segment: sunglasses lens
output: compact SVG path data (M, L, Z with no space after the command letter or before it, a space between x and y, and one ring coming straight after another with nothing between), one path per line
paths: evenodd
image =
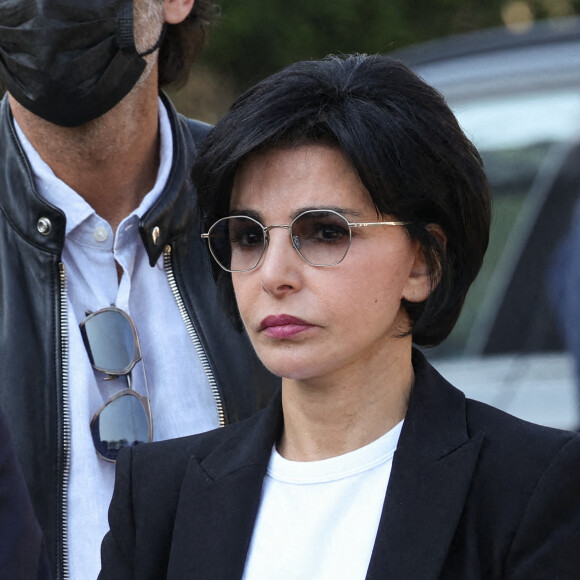
M310 264L317 266L331 266L340 263L344 258L349 248L351 239L348 221L339 214L329 211L309 211L300 215L292 224L292 240L295 247Z
M115 461L120 448L127 446L132 446L150 441L150 428L149 415L142 401L130 391L126 391L111 401L96 415L91 424L91 432L96 450L104 458L110 461Z
M250 270L257 266L264 251L265 246L264 239L264 231L259 223L248 217L232 217L221 219L212 226L209 233L210 248L214 257L224 269L231 271L239 271Z
M87 318L82 327L82 334L91 363L97 368L111 374L123 374L129 372L136 362L141 358L138 347L135 332L131 323L120 311L111 309L101 311Z

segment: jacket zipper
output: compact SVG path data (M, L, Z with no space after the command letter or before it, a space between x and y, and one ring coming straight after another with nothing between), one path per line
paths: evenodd
M188 332L191 340L198 355L210 386L216 405L220 427L225 426L226 420L223 402L214 376L206 354L197 332L188 314L182 297L176 282L171 262L171 253L172 249L170 245L166 245L164 252L164 267L169 284Z
M57 573L62 570L62 580L69 580L69 569L67 540L68 536L68 520L67 495L70 472L70 413L68 401L69 392L68 377L68 349L69 343L67 309L67 294L66 289L67 283L66 272L64 264L60 262L60 315L62 382L62 425L63 463L61 495L62 536L61 543L62 568ZM193 324L185 308L184 302L177 285L171 263L171 246L167 245L164 252L164 266L168 281L191 340L198 355L207 378L216 404L220 426L225 426L225 415L224 408L217 384L206 354Z
M62 471L61 504L62 529L61 548L62 568L57 570L57 579L69 580L68 537L68 509L67 498L70 473L70 420L68 372L69 368L69 341L67 307L67 285L66 270L62 261L59 265L60 275L60 314L61 348L62 390L62 437L63 459ZM58 575L62 572L62 576Z

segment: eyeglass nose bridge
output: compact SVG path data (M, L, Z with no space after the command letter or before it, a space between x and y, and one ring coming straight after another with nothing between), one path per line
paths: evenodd
M289 232L292 245L301 257L303 259L308 262L308 261L303 255L300 250L302 245L300 239L297 235L293 234L292 228L292 224L274 224L267 226L262 226L264 233L264 254L269 244L270 238L269 234L270 230L278 228L281 229L285 229Z

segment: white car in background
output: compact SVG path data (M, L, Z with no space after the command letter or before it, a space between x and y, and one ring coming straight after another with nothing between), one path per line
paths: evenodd
M537 22L528 32L515 33L506 28L488 30L425 43L392 54L408 64L423 78L443 93L463 128L482 154L494 197L494 212L490 247L481 273L471 291L456 329L443 345L435 349L426 349L426 355L441 373L469 396L492 404L514 415L542 424L567 429L580 428L580 407L573 361L565 351L554 308L548 296L547 273L553 251L570 226L572 212L580 190L580 19Z

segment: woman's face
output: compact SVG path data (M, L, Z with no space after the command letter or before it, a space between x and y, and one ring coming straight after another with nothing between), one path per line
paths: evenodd
M298 380L360 375L402 360L409 361L411 337L399 338L408 328L407 315L401 305L402 298L414 301L423 301L429 293L429 280L419 244L411 240L402 226L352 228L352 244L341 264L329 267L316 267L305 262L293 248L287 229L271 229L268 249L257 268L249 272L231 274L238 306L249 336L260 358L271 371L280 376ZM232 192L230 208L232 214L250 212L264 225L289 224L296 215L307 209L336 209L351 222L391 221L393 216L385 216L378 219L369 194L338 148L316 143L289 149L275 149L251 157L238 169Z

